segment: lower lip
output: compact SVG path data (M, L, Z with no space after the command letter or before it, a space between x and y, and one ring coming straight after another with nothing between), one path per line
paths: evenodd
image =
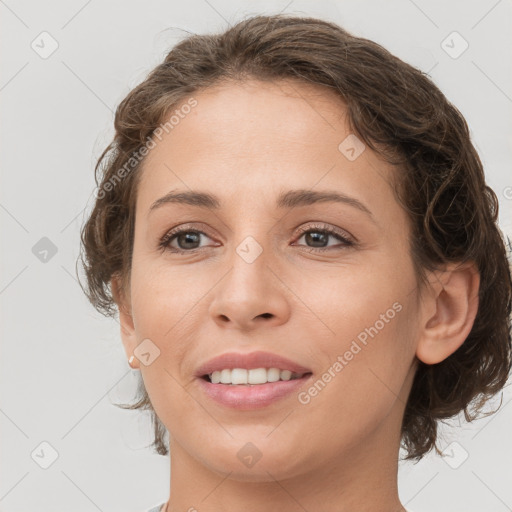
M288 380L256 385L238 385L214 384L202 378L198 378L201 387L208 396L219 404L236 409L245 410L264 408L295 392L307 382L312 376L312 374L308 374L299 379Z

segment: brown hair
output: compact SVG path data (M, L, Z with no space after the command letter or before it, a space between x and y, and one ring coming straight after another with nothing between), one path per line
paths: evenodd
M370 147L401 168L396 177L396 197L408 214L412 229L411 252L419 282L424 286L426 273L448 262L474 262L480 274L479 307L471 332L458 350L438 364L429 365L419 362L403 418L401 441L409 459L420 459L436 445L437 421L451 417L463 410L467 421L472 421L487 400L504 387L511 369L511 274L503 237L497 226L498 202L495 193L486 184L481 161L472 143L465 119L423 72L404 62L373 41L353 36L337 25L317 19L283 15L248 17L222 34L190 36L178 43L140 85L133 89L118 106L115 117L115 138L99 158L94 172L99 189L93 209L81 232L82 249L81 260L86 271L87 285L84 291L93 305L105 315L115 316L115 307L109 280L114 276L129 277L133 244L135 199L142 160L132 160L132 169L114 186L107 186L151 138L159 125L194 92L224 81L251 78L274 81L290 79L324 86L337 93L347 105L350 128ZM165 455L169 452L163 438L167 431L156 415L141 379L139 402L120 407L151 410L155 436L153 445L158 453ZM470 412L470 405L475 405L475 415Z

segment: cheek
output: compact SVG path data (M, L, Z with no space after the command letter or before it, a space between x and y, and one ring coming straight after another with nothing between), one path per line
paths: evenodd
M407 397L402 392L402 387L407 376L414 354L408 335L407 309L405 305L384 327L369 314L367 323L354 322L347 329L347 336L343 335L330 342L324 339L321 349L325 358L325 364L322 371L317 374L317 378L300 398L308 417L305 421L336 434L337 442L340 446L355 446L374 431L395 411L393 415L406 403ZM349 330L354 336L348 335Z
M190 309L197 305L208 289L206 279L198 279L197 270L189 270L182 266L173 267L162 258L162 262L139 261L133 265L132 278L132 303L136 329L141 336L152 337L164 343L165 340L179 336L183 329L194 317Z
M387 265L381 260L362 265L355 262L341 266L333 267L327 271L311 271L296 276L284 275L293 285L294 294L302 300L294 301L293 312L298 324L308 322L315 331L317 340L326 340L327 348L332 343L336 350L340 350L354 338L360 334L364 343L365 328L370 328L377 322L378 331L389 331L388 325L396 323L395 318L413 283L412 276L403 265L399 276L395 265Z
M404 265L400 276L390 267L376 271L357 272L353 269L339 270L337 278L331 278L321 293L309 293L311 309L318 313L319 318L309 328L309 335L316 335L314 348L311 352L312 358L321 358L322 366L314 389L306 390L312 407L327 410L332 407L332 423L351 421L352 415L359 416L360 425L370 425L387 414L397 399L414 357L415 323L416 314L415 301L415 281L413 273Z

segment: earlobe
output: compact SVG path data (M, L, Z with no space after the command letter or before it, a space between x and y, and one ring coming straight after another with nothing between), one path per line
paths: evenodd
M137 345L134 325L130 302L121 284L121 278L117 276L111 278L111 285L112 295L117 305L119 313L119 319L121 336L127 359L130 360ZM134 368L138 361L136 357L130 365Z
M478 309L478 296L480 277L476 265L472 263L466 263L462 265L452 264L443 271L435 273L431 291L422 306L427 313L422 321L421 330L417 346L416 354L417 358L426 364L435 364L441 362L457 350L464 342L472 329Z

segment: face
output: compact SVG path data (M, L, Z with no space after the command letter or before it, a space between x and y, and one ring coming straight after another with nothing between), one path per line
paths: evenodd
M127 302L131 315L122 317L123 344L130 355L144 339L151 364L140 364L143 380L156 412L169 431L171 447L210 470L240 480L264 481L319 471L366 452L398 449L400 422L415 368L414 359L418 322L417 285L409 249L407 216L395 199L390 182L395 170L367 147L363 150L348 128L344 103L327 89L293 82L264 83L252 81L219 86L193 94L197 103L147 155L138 189L132 267ZM236 408L214 401L204 390L205 381L196 376L198 368L212 358L230 352L246 354L262 350L290 359L311 372L293 391L264 407ZM194 191L216 196L217 207L171 201L153 204L167 194ZM240 449L258 452L262 458L251 468L240 459ZM331 199L311 202L312 193L331 193ZM343 199L331 200L334 193Z

